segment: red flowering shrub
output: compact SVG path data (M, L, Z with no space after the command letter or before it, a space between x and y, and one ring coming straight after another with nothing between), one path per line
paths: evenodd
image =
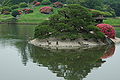
M33 13L33 10L31 9L23 9L22 11L26 14Z
M53 8L48 6L44 6L46 7L41 7L40 10L40 12L45 14L49 14L53 12Z
M63 7L63 4L60 2L55 2L53 5L53 7L59 8Z
M40 4L40 2L36 2L35 5L35 6L39 6Z
M97 27L98 27L101 29L101 33L102 32L109 38L113 38L114 40L116 35L115 30L111 25L107 24L98 24Z
M21 16L22 12L21 9L20 11L19 9L18 11Z

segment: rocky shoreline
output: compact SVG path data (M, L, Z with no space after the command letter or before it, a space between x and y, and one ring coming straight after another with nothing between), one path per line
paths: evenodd
M108 44L101 42L103 41L98 40L100 41L95 41L92 39L86 40L82 39L72 40L74 41L68 40L61 40L53 38L48 38L50 39L36 39L29 41L29 43L39 47L45 47L46 48L57 49L55 48L60 49L70 49L84 47L90 47L101 46L99 45L103 46L101 45L106 45Z

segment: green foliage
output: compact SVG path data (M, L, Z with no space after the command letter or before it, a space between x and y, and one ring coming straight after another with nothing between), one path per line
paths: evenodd
M11 9L8 7L6 6L1 9L1 13L3 14L5 10L6 11L11 12Z
M117 16L120 16L120 2L113 2L115 3L111 3L110 6L114 9Z
M18 5L14 5L10 8L13 10L19 8L19 6Z
M41 3L41 4L46 5L47 5L51 4L50 0L43 0Z
M99 31L100 30L97 26L89 25L86 27L86 30L91 31Z
M0 5L2 6L6 6L10 5L12 0L0 0Z
M99 35L97 36L96 32L95 34L91 34L90 31L91 31L95 32L101 30L95 26L93 26L94 22L93 21L92 15L88 9L83 7L78 4L72 4L70 5L69 5L66 7L58 11L58 14L56 14L50 17L49 20L42 23L37 27L36 26L35 33L35 37L38 38L44 38L55 37L63 39L63 40L68 39L72 40L83 37L82 33L83 35L83 33L89 38L96 38L96 36L99 37Z
M93 9L102 10L103 2L103 0L85 0L85 2L81 4L84 4L82 5L88 8Z
M95 37L99 39L104 39L105 37L104 33L100 31L96 31L95 34L96 32Z
M93 34L87 33L83 33L82 37L85 39L88 39L95 38L95 35Z
M42 26L36 27L35 33L35 37L38 38L42 39L50 37L54 32L54 29L51 28L47 25L40 25Z
M13 10L11 15L14 17L17 17L15 16L20 15L19 11L17 10Z
M27 3L23 2L19 4L20 8L23 8L28 7Z
M99 17L97 16L102 15L106 17L114 16L109 12L105 12L98 10L91 9L93 10L91 10L93 17Z

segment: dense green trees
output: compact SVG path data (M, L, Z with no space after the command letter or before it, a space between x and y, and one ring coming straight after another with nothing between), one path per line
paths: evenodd
M71 4L73 5L68 5L68 6L64 8L59 11L58 10L58 14L56 14L50 17L49 21L47 21L41 24L36 28L35 33L35 37L38 38L42 38L55 37L63 39L69 39L73 40L74 39L81 38L84 32L85 33L90 34L91 37L94 38L104 38L104 35L103 34L97 35L98 32L101 33L98 28L97 29L95 25L95 28L93 24L94 23L93 21L92 14L91 14L89 9L86 8L81 6L78 4ZM95 33L93 34L92 34L89 32L92 31ZM93 26L93 28L87 27L89 26L91 26L89 25Z

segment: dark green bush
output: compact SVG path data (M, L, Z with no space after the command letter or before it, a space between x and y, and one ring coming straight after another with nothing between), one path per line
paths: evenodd
M22 8L28 7L27 3L23 2L19 4L21 9Z
M43 5L47 5L51 4L51 1L49 0L44 0L40 3Z
M18 5L14 5L10 8L13 10L19 8L19 6Z
M96 26L92 25L88 25L86 28L86 30L91 31L100 31L100 29Z
M13 10L11 15L14 17L17 17L15 16L20 15L19 11L17 10Z
M105 37L104 33L100 31L96 31L95 34L96 32L95 37L99 39L104 39Z
M37 27L36 26L35 33L35 38L39 38L42 39L47 38L52 36L52 34L56 31L47 25L42 25Z

